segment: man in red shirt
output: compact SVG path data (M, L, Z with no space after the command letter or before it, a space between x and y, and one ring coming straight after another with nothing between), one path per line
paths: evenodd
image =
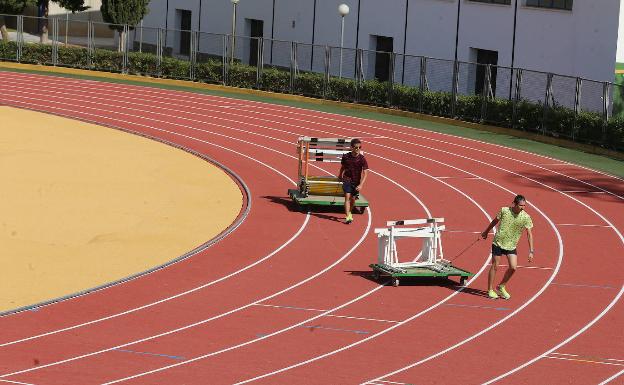
M338 177L343 183L342 187L345 195L345 215L346 213L345 223L350 224L353 220L351 211L355 206L355 202L366 180L368 167L366 159L361 153L361 141L358 139L352 139L350 143L351 147L351 151L343 155L341 162L341 168Z

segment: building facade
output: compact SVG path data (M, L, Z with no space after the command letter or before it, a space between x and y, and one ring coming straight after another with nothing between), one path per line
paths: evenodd
M240 36L238 48L245 52L250 44L244 37L253 36L318 45L341 46L341 16L338 12L338 4L347 3L350 12L344 17L344 47L376 51L390 51L402 54L529 69L602 81L612 81L618 48L618 31L624 27L620 25L622 0L389 0L381 2L377 0L240 0L237 6L236 34ZM151 0L149 13L144 20L144 25L175 30L189 29L218 34L232 34L233 4L227 0ZM173 52L183 52L180 46L185 44L184 33L167 34L167 46L173 47ZM275 41L265 55L278 56L286 55ZM623 53L621 37L619 55ZM149 33L143 38L150 41ZM310 65L315 66L313 56ZM310 57L315 55L310 48Z

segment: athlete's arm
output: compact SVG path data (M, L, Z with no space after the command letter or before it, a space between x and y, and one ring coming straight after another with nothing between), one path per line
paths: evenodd
M499 220L498 218L494 218L487 228L481 233L481 237L484 239L487 239L487 237L490 231L498 224Z

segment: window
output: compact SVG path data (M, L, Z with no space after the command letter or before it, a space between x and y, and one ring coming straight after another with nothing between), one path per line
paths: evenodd
M573 0L526 0L526 5L528 6L546 8L558 9L567 10L572 10Z
M511 4L511 0L471 0L469 1L485 3L498 4L510 5Z

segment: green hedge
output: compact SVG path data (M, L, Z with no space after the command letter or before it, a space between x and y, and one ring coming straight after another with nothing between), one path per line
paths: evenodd
M257 80L257 68L236 62L228 67L227 82L229 86L244 88L256 88L279 93L290 93L323 98L331 100L352 102L391 107L434 115L451 117L452 105L452 95L448 92L422 91L417 88L403 85L394 85L376 80L366 80L358 83L351 79L331 77L325 85L325 75L312 72L298 72L291 91L291 70L277 67L265 67ZM545 112L542 104L524 100L519 101L516 105L515 120L512 101L500 98L484 101L482 95L457 95L453 118L474 122L481 122L551 135L604 146L624 152L624 104L624 84L614 89L614 117L605 125L600 113L582 112L575 116L574 111L562 106L549 107ZM96 48L91 59L86 48L58 46L58 65L104 71L122 72L123 55L119 52ZM176 79L189 79L191 74L191 62L171 57L163 57L160 66L156 55L149 53L129 52L127 73L157 76ZM220 58L206 57L199 61L194 69L196 81L209 83L223 83L223 63ZM52 46L35 43L28 43L23 45L21 63L50 64L52 60ZM0 42L0 60L17 60L17 46L15 42Z

